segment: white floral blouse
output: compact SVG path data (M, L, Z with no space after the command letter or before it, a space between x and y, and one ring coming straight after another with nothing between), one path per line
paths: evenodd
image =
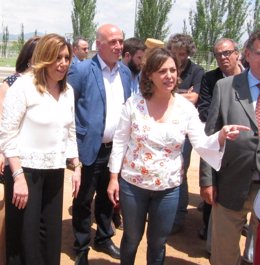
M176 94L171 119L165 123L158 123L150 116L147 108L146 101L141 95L137 94L128 99L123 109L120 121L113 140L113 148L109 163L110 172L117 173L121 172L121 177L132 184L145 189L154 190L163 190L178 186L182 183L183 168L182 147L187 134L194 148L199 154L205 160L217 171L220 167L223 154L218 142L218 133L209 137L204 134L204 125L200 122L196 108L190 102L180 95Z

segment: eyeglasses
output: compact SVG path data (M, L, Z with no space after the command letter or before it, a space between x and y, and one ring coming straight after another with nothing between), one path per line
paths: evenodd
M221 58L222 56L226 57L230 57L233 52L235 52L235 50L226 50L226 51L215 53L214 54L215 57L217 58Z

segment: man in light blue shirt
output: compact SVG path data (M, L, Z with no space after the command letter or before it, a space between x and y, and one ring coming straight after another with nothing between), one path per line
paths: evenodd
M146 47L143 41L137 38L133 37L125 40L123 46L122 57L122 61L130 70L132 74L131 91L131 95L135 94L139 92L139 87L140 75L142 64L143 58L145 51Z

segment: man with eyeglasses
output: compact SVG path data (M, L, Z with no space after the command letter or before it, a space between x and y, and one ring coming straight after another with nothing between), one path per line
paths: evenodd
M217 40L214 46L213 51L219 68L206 72L202 79L200 93L198 103L198 108L200 119L204 122L206 122L208 115L208 111L212 100L213 92L216 82L221 79L230 76L236 75L241 73L244 69L239 59L240 55L237 45L232 39L226 38L222 38ZM207 249L210 254L211 251L211 246L210 242L211 238L211 223L209 226L209 222L211 210L211 205L204 201L203 208L203 217L204 227L199 230L199 235L201 239L207 239ZM251 235L252 231L249 229L250 236L248 236L244 253L243 260L244 260L252 264L253 260L253 239ZM202 159L200 162L200 178L205 178L209 174L211 174L211 168L210 173L206 171L209 169L209 168ZM210 229L207 227L210 226ZM246 226L243 228L247 228Z
M231 39L226 38L222 38L215 43L213 51L219 68L217 68L204 74L201 83L200 92L198 102L198 108L200 119L204 122L206 122L208 114L208 110L211 103L214 88L217 81L225 77L235 75L241 73L243 70L243 68L239 61L239 52L236 43Z
M221 168L218 172L213 171L205 163L200 176L201 196L208 204L212 204L212 209L211 214L212 218L211 265L241 265L241 259L239 243L242 229L248 214L251 213L251 221L253 236L255 238L258 221L253 210L253 202L257 193L260 188L260 144L258 115L256 115L260 110L260 96L258 100L260 86L260 30L256 30L250 36L247 42L245 52L245 57L250 67L242 73L220 79L215 85L211 104L208 112L208 117L205 128L206 134L211 134L215 132L224 125L236 123L251 127L251 131L241 134L235 143L227 140ZM236 52L231 52L234 48L227 46L225 50L217 49L214 50L217 57L221 59L221 64L225 70L230 69L228 60L224 60L224 57L230 60L232 55ZM228 49L230 52L223 54Z
M72 64L74 64L80 62L84 60L88 57L89 49L89 45L87 39L81 36L77 37L76 37L72 45L73 51L73 55Z

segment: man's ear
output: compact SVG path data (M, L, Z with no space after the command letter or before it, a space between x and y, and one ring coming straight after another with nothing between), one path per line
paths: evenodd
M101 42L99 40L96 40L96 49L98 52Z
M245 58L248 63L249 55L250 57L250 53L249 49L246 48L244 52Z
M131 58L131 56L129 52L126 52L124 56L125 59L129 61Z

